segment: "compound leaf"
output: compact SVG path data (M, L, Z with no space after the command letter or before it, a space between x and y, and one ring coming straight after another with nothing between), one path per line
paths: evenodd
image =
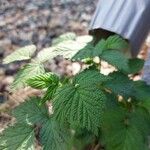
M45 73L44 66L42 64L35 62L31 63L30 63L24 66L17 74L14 81L11 86L11 89L15 91L16 90L22 88L26 86L26 81L30 78L35 76L39 74Z
M50 86L55 85L57 84L58 86L59 78L59 77L53 73L43 73L45 74L41 74L28 79L26 82L27 84L33 88L40 89L48 88Z
M47 109L45 105L39 106L40 100L42 99L35 97L31 97L33 98L30 98L26 101L14 109L12 113L13 113L13 115L17 120L17 121L21 123L32 124L32 125L38 123L42 124L48 117L48 113Z
M90 78L90 81L86 80L92 75L90 75L90 71L85 71L75 77L72 84L68 84L63 86L57 89L56 94L55 94L53 103L54 111L56 119L61 121L68 120L68 122L72 124L76 124L83 128L85 128L90 131L91 131L96 134L98 134L98 129L100 125L101 121L101 117L103 112L105 100L106 98L104 94L101 90L99 90L97 85L95 82L95 78ZM100 78L103 80L99 72Z
M2 134L0 137L0 150L34 150L34 128L31 127L24 124L17 124L14 126L8 127Z
M54 119L50 118L45 124L44 123L40 132L40 140L43 146L43 150L50 150L48 149L55 150L67 150L67 148L69 144L70 139L70 135L67 129L66 129L56 122Z
M56 45L56 46L44 49L39 52L36 58L39 62L44 62L49 60L59 55L63 56L65 58L69 59L73 57L76 53L86 45L86 43L79 42L71 40L66 40L68 41L64 41Z
M30 46L26 46L19 49L15 51L6 57L3 61L4 64L7 64L15 61L26 60L31 59L31 57L34 53L36 50L36 46L34 45L28 45Z

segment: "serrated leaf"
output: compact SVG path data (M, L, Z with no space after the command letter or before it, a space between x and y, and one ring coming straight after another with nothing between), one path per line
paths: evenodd
M121 36L117 35L113 35L113 36L108 37L106 41L106 47L107 49L122 50L126 49L130 46L129 45L126 41L127 40L124 40Z
M41 74L45 72L44 67L43 65L39 63L33 62L34 63L30 63L24 66L17 74L14 81L11 86L11 89L14 91L21 88L25 87L27 85L26 82L29 78L33 77L39 74Z
M65 58L71 58L81 49L87 44L85 43L81 43L74 41L64 41L64 42L57 45L56 50L55 52L59 55L61 55Z
M101 40L96 44L94 48L93 57L98 56L100 56L104 50L107 50L106 43L107 42L103 39Z
M53 73L43 73L45 74L41 74L28 79L26 82L27 84L33 88L40 89L48 88L50 86L58 85L59 79L59 77Z
M6 64L16 61L24 60L31 59L31 57L34 53L36 50L36 46L34 45L28 45L30 46L26 46L14 51L14 52L9 55L5 58L4 57L3 63Z
M91 85L91 84L95 86L97 86L104 82L109 81L110 81L111 77L106 76L100 73L100 71L94 68L88 68L90 69L86 69L78 74L78 75L74 77L73 82L76 84L82 84L82 86L87 85Z
M15 126L9 127L6 129L0 137L0 150L34 150L34 128L31 127L24 124L16 124Z
M63 86L57 89L56 94L55 94L53 103L54 111L56 119L62 121L67 119L69 123L78 125L81 127L93 132L93 133L98 134L98 129L100 125L101 121L101 117L103 113L105 97L104 93L100 90L98 88L97 84L95 84L95 78L91 78L88 82L87 78L91 76L89 71L85 72L87 73L82 73L76 76L74 79L72 84L68 84Z
M52 42L53 45L56 45L62 42L69 40L75 40L77 38L76 34L72 32L68 32L68 33L63 34L59 36L59 37L54 39Z
M99 41L95 47L94 46L92 42L87 43L85 47L80 50L73 56L72 60L81 60L89 58L93 58L97 56L100 56L105 48L105 40L101 40L100 43Z
M65 58L69 59L73 57L76 53L86 45L86 43L80 43L75 41L69 40L65 41L64 41L58 44L54 47L52 47L44 49L38 53L37 57L36 59L40 62L44 62L49 60L59 55L63 56Z
M45 102L52 99L59 85L57 84L55 85L53 85L49 86L42 99L41 100L40 105L44 104Z
M129 59L129 71L126 72L129 74L133 74L137 73L141 71L144 65L144 60L137 58L132 58L134 59Z
M110 90L114 93L118 95L121 95L126 97L130 97L134 91L134 85L132 81L128 78L128 76L120 72L114 72L110 74L109 73L109 77L112 79L110 81L106 81L104 84L104 88L105 87Z
M150 85L147 85L146 82L142 81L135 81L134 84L134 92L132 93L132 97L133 95L136 99L141 100L146 100L150 98Z
M113 50L106 50L101 54L100 58L104 60L110 64L114 66L121 71L126 72L129 70L129 64L128 66L129 61L128 60L125 56L121 51Z
M139 123L134 120L131 119L136 116L132 116L132 114L130 114L123 109L121 108L117 108L119 109L114 109L110 110L105 113L104 112L103 118L102 129L103 141L106 146L106 150L134 150L132 149L137 150L146 149L145 137L141 134L141 130L138 127L136 123ZM139 120L137 121L141 121L140 117Z
M55 47L48 47L50 48L45 48L40 51L37 55L36 58L39 62L43 63L47 61L52 59L53 58L57 56L57 54L55 52Z
M41 100L42 99L35 97L31 97L33 98L30 98L26 101L14 109L12 113L13 115L17 120L17 122L22 123L31 124L33 125L37 123L42 124L48 117L48 111L45 105L39 106L39 104Z
M94 46L90 43L87 44L75 54L72 58L72 60L81 60L89 58L93 58L93 54Z
M43 146L43 150L67 150L67 148L69 144L70 139L70 135L67 129L63 128L62 125L58 124L56 121L51 118L52 119L47 120L47 122L45 124L44 123L40 132L40 139Z
M61 36L56 40L58 41L55 41L52 47L46 48L40 51L37 56L36 59L41 62L44 62L50 60L55 57L59 55L61 55L65 58L69 59L73 57L78 51L84 47L85 47L85 46L88 42L92 40L92 37L90 36L83 36L75 37L74 33L68 33L66 34L65 34Z

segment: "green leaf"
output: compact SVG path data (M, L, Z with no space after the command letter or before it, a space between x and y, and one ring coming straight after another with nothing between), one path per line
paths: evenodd
M128 76L120 72L112 72L114 73L110 73L109 76L111 79L111 80L104 83L104 87L105 87L110 90L114 93L118 95L123 95L121 96L129 97L133 94L134 90L134 85L132 81L132 80L129 79Z
M47 91L45 92L44 96L41 100L40 105L44 104L46 101L50 100L54 97L54 93L55 94L57 89L59 85L57 83L56 85L52 85L48 87Z
M99 41L94 48L93 57L96 56L100 56L104 50L107 50L106 43L107 42L103 39Z
M49 88L47 87L54 85L52 86L57 85L58 85L59 79L60 78L53 73L43 73L45 74L41 74L28 79L26 82L27 84L33 88L40 89Z
M26 101L14 109L12 113L13 113L13 115L17 120L17 122L22 123L30 124L34 125L34 124L38 123L42 124L48 117L48 111L45 105L39 106L39 104L41 100L42 99L35 97L31 97L33 98L30 98Z
M85 71L75 77L72 84L68 84L61 87L57 90L53 101L54 113L57 120L63 121L67 119L69 123L73 124L77 124L77 125L90 131L91 131L97 135L98 133L98 129L100 125L101 121L101 117L103 113L104 106L104 102L106 98L104 94L101 90L98 89L95 78L90 78L91 76L91 72L89 71ZM101 80L99 78L103 81L99 72L99 74L97 80ZM90 81L87 80L89 77Z
M17 74L14 81L11 86L11 89L15 91L16 90L22 88L23 88L27 85L26 82L29 78L33 77L39 74L41 74L45 72L44 67L42 64L35 62L31 63L30 63L24 66Z
M130 115L130 124L134 125L141 133L141 136L142 134L144 138L145 137L146 142L147 140L148 135L149 137L150 129L149 127L150 123L150 118L149 114L146 110L141 107L136 107L134 111L134 113L133 111Z
M77 52L85 47L87 43L90 43L88 42L92 41L92 37L87 35L88 36L83 36L75 37L74 34L71 33L63 35L57 39L59 40L54 42L56 43L51 47L44 49L38 53L37 57L35 58L40 62L44 62L49 60L59 55L63 56L64 58L71 59Z
M104 113L103 118L102 129L103 141L106 146L106 150L134 150L139 150L143 149L146 150L147 146L146 145L145 138L147 137L144 137L140 129L139 130L139 125L136 124L140 122L138 122L134 120L133 121L133 117L137 117L136 116L126 112L125 110L121 108L117 108L117 109L110 110ZM138 117L139 121L141 122L142 121L140 117Z
M146 100L150 98L150 86L145 83L147 82L141 81L135 81L134 84L134 92L132 94L136 99L141 100Z
M129 44L125 41L127 40L124 40L121 36L117 35L113 35L113 36L108 37L106 41L106 49L122 50L129 48Z
M31 127L24 124L17 124L14 126L8 127L3 133L0 137L0 150L34 150L34 128Z
M134 59L129 59L129 71L126 72L129 74L133 74L137 73L141 71L144 65L144 60L137 58L132 58Z
M56 45L62 42L69 40L75 40L77 38L76 34L72 32L68 32L68 33L63 34L59 36L59 37L54 39L52 42L53 45Z
M81 60L89 58L92 58L93 56L93 50L94 48L92 44L90 43L89 43L86 45L75 54L72 58L72 60Z
M139 106L144 108L145 109L150 113L150 98L148 99L142 100L139 104Z
M104 82L109 81L110 81L111 77L106 76L100 73L100 71L94 68L88 68L90 69L86 69L80 73L76 76L75 76L73 80L75 84L82 84L82 86L84 86L91 85L91 84L98 87L98 85L99 85Z
M43 150L67 150L67 148L69 145L70 138L70 134L69 134L68 130L63 127L61 126L63 125L58 124L55 120L51 118L52 119L47 120L47 122L45 124L44 123L40 132L40 139L43 146Z
M75 60L80 60L88 58L93 58L97 56L101 57L101 55L103 59L103 56L104 55L104 59L105 58L107 54L106 53L107 53L109 54L107 55L113 55L112 59L115 55L119 55L120 58L121 55L121 59L123 58L125 66L126 68L127 64L127 63L124 56L121 52L115 51L114 50L118 50L128 48L128 45L126 41L124 40L119 36L115 35L116 36L112 36L107 39L108 40L103 40L103 39L98 42L95 47L93 46L92 42L87 43L87 45L76 54L75 55L72 59ZM107 51L108 52L105 53L105 50L113 50L114 52L115 53L114 55ZM119 63L114 61L115 59L113 61L113 62L109 59L110 63L113 63L113 65L117 65L115 64ZM108 56L106 59L109 57L110 56ZM102 55L102 52L103 54L103 55ZM115 58L117 59L119 58L117 58ZM115 56L116 57L118 56ZM103 52L104 51L104 53Z
M35 45L28 45L30 46L26 46L19 49L15 51L6 57L3 61L4 64L7 64L15 61L26 60L31 59L31 57L34 53L36 50L36 49Z
M113 50L106 50L101 54L100 58L104 60L110 64L114 66L121 71L126 72L129 70L129 64L128 66L129 61L128 60L125 56L121 51Z
M73 145L77 150L81 150L86 149L87 146L93 144L93 143L95 140L95 135L84 129L77 128L75 131L75 133L73 137Z

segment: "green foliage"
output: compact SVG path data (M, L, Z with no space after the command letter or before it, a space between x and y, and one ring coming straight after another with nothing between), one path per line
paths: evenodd
M67 119L70 124L76 124L83 128L85 128L90 131L94 132L96 134L98 133L98 129L100 125L101 121L101 118L104 107L105 96L103 92L102 91L98 89L98 86L95 79L97 78L98 81L102 82L107 79L97 72L94 73L96 74L92 74L92 70L88 70L84 72L83 72L75 77L72 84L68 84L61 87L56 91L56 94L53 103L54 110L55 116L57 119L61 121Z
M139 100L143 100L150 99L150 86L148 85L143 81L137 81L135 82L134 83L134 92L132 94L135 98Z
M54 75L56 74L50 73L44 73L46 74L41 74L28 79L26 82L27 84L33 88L37 89L41 89L48 88L50 86L54 86L52 85L58 84L59 80L58 76Z
M144 60L137 58L132 58L134 59L129 59L129 71L126 73L130 74L134 74L137 73L141 71L144 65Z
M112 49L121 50L126 49L130 46L128 44L124 39L117 35L113 36L108 37L107 41L106 39L106 44L105 45L107 49Z
M146 150L146 147L148 150L148 146L147 148L146 143L144 137L143 138L142 133L148 128L144 128L143 126L139 126L139 122L140 124L142 123L145 125L146 122L142 122L144 119L141 117L143 116L137 117L141 114L139 113L135 115L137 112L131 113L129 113L124 109L118 107L117 109L109 110L109 113L108 111L103 115L103 119L102 134L104 139L104 144L106 144L106 150L134 150ZM140 127L140 129L138 128Z
M49 116L48 111L48 110L45 105L39 106L40 100L40 99L35 97L29 99L25 102L16 108L13 113L14 117L16 117L18 123L13 126L6 129L0 137L0 150L34 150L35 148L35 143L34 145L35 139L35 132L33 131L37 130L36 126L40 126L40 133L39 137L44 150L50 149L55 150L66 150L66 148L68 144L70 135L68 131L65 127L59 125L53 118ZM59 141L59 144L55 144L58 143Z
M7 64L15 61L26 60L30 59L33 54L35 53L36 49L35 45L29 45L31 46L26 46L15 51L6 57L3 61L4 64Z
M150 133L150 86L143 81L133 81L133 74L140 72L145 61L137 58L131 59L126 58L122 51L128 48L127 42L119 36L115 35L100 41L95 46L91 36L77 36L73 33L67 33L54 40L52 46L41 51L33 58L31 57L35 50L32 46L26 52L24 48L22 52L18 50L3 60L7 63L18 60L31 59L29 63L24 66L18 73L12 85L13 89L15 90L29 86L36 89L42 90L42 94L38 97L32 97L28 99L14 110L12 114L16 119L16 124L6 129L0 136L0 150L22 150L35 149L34 145L35 137L41 143L43 150L73 150L71 149L80 150L88 149L93 150L99 150L101 145L107 150L148 150L148 142L147 138ZM56 57L57 55L61 55L65 58L69 59L73 61L78 61L83 64L82 71L72 77L59 77L51 72L45 72L44 63ZM101 73L101 60L104 60L116 68L116 70L106 76ZM97 56L100 60L99 64L92 61Z
M79 51L75 54L76 55L72 57L72 60L82 60L88 58L92 58L93 56L93 45L91 43L87 43L89 44L85 45L85 47L84 47Z
M92 40L91 36L80 36L77 38L73 37L76 36L71 34L73 33L69 33L65 35L63 35L60 39L59 38L57 42L53 42L56 43L51 46L53 47L46 48L40 51L37 55L36 60L38 60L40 62L45 62L52 59L53 58L59 55L63 56L64 58L71 59L78 51L86 46L86 44Z
M113 50L108 50L104 51L100 57L103 61L104 60L110 64L114 66L121 71L124 71L125 72L129 70L128 60L121 51Z
M114 72L110 74L109 73L109 77L111 77L111 80L104 83L104 85L107 89L111 90L114 94L121 95L126 97L130 97L134 91L133 86L134 86L133 81L129 79L129 77L124 74L120 72Z
M35 137L34 136L34 128L31 127L24 124L17 124L14 126L12 126L6 129L3 133L2 137L0 137L0 150L33 150L34 148L34 141Z
M11 84L11 89L15 91L16 90L20 88L22 88L26 86L26 81L30 78L35 76L39 74L41 74L45 72L43 65L37 62L34 62L30 63L26 65L18 72L12 85Z
M45 121L48 117L48 111L45 105L39 106L40 100L40 98L34 97L27 99L25 103L23 103L18 107L14 109L12 113L15 118L16 118L19 123L23 123L31 125L33 125L40 122L40 123L45 122Z
M43 150L50 150L48 149L55 150L67 150L67 148L69 145L70 139L70 135L68 131L68 130L65 129L54 120L53 119L51 120L47 120L47 122L43 125L41 130L40 132L40 136L41 142L43 146Z

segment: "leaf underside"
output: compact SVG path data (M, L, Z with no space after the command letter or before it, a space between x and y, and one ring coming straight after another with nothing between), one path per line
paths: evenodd
M45 73L44 66L42 64L36 63L30 63L26 65L17 73L17 74L14 81L11 86L11 88L14 92L15 91L18 89L23 88L27 85L26 82L29 78L36 76L36 75Z
M36 50L36 49L35 45L28 45L30 46L26 46L14 51L14 52L7 56L3 61L4 64L7 64L15 61L19 61L24 60L31 59L31 57L34 53Z

